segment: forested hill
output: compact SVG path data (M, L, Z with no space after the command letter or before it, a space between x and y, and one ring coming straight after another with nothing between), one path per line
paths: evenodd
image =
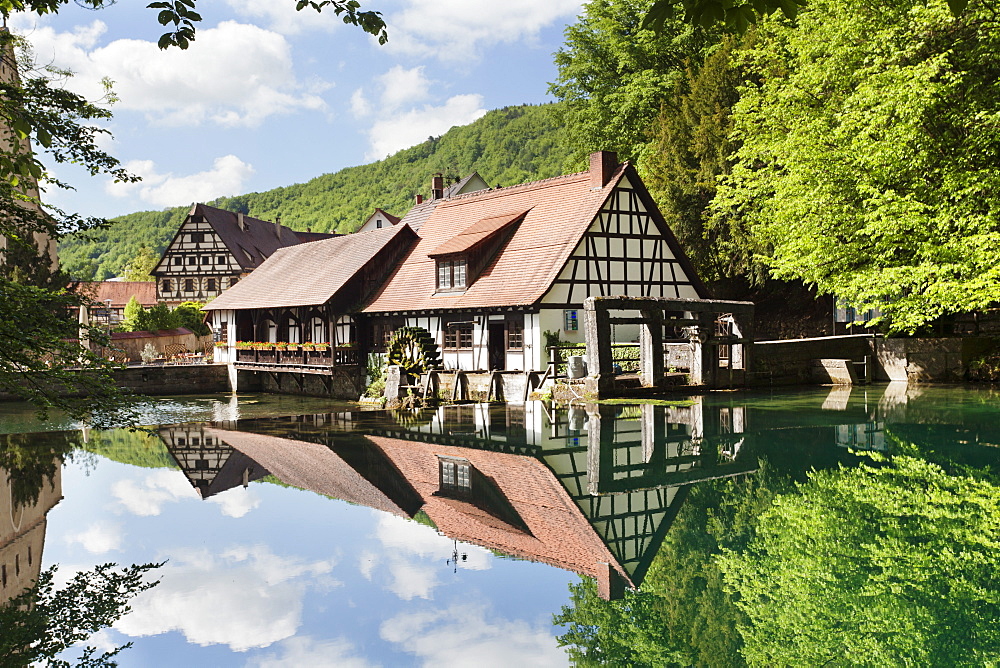
M296 230L353 232L377 206L400 217L412 206L415 194L429 195L431 174L443 172L448 183L477 170L489 184L508 185L555 176L565 171L571 150L558 115L558 104L537 106L518 106L494 110L470 125L452 128L445 134L371 164L348 168L301 183L264 192L217 199L209 204L271 221L280 216L281 222ZM143 245L161 252L183 220L190 206L157 211L138 212L115 219L111 228L91 234L89 239L67 239L58 247L63 267L77 278L102 280L117 275L124 263L136 256Z

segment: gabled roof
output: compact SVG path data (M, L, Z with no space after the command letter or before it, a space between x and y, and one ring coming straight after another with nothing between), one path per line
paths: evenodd
M81 282L76 284L78 292L93 299L94 303L102 306L107 300L111 300L111 308L123 308L134 295L142 306L147 307L156 305L156 283L152 281L135 282L121 281L100 281L98 282Z
M417 237L407 225L396 225L388 228L342 236L280 249L255 271L206 305L203 310L269 308L318 305L326 303L375 257L377 253L391 244L408 242Z
M380 208L376 208L370 216L366 219L365 223L371 220L377 215L381 213L384 218L389 221L390 225L396 225L402 219L389 213Z
M485 218L469 226L428 254L431 258L450 254L467 252L494 237L506 229L523 219L527 212L523 211Z
M485 180L475 171L444 189L443 194L444 198L450 198L458 195L485 189L489 187Z
M280 248L297 245L306 241L331 238L338 235L323 233L299 233L285 226L244 215L242 228L237 213L202 204L195 204L187 216L202 216L214 230L236 259L242 270L248 272L253 270Z
M436 200L419 229L420 240L380 292L363 311L382 312L500 306L532 305L546 293L602 206L628 170L630 179L639 180L630 166L623 164L615 169L603 187L592 189L590 172L582 172L510 187L475 192L448 200ZM526 210L523 220L502 251L465 292L435 294L436 282L435 262L431 255L473 222Z

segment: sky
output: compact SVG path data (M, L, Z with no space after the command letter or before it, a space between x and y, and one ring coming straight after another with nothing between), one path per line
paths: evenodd
M74 193L49 188L42 201L87 215L110 217L140 210L154 210L298 183L346 167L371 162L481 117L486 111L510 105L552 101L547 88L556 75L552 54L560 48L564 29L580 12L582 0L431 0L373 0L362 8L382 11L388 25L389 43L383 46L356 27L345 25L333 13L295 12L295 0L199 0L197 9L203 18L190 49L160 51L155 44L163 30L145 1L122 0L108 8L94 12L69 2L56 17L14 16L8 26L29 40L40 65L52 64L75 72L63 85L95 101L106 98L101 80L111 79L117 100L111 107L115 117L105 125L114 137L102 139L102 146L144 180L136 184L118 184L68 165L47 165L55 176L77 187Z

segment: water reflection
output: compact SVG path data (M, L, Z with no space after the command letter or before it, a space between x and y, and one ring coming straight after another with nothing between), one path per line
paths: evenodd
M683 499L685 486L701 481L748 474L756 469L756 458L742 457L744 410L742 406L707 406L698 400L686 406L596 406L552 409L541 403L494 405L461 405L394 413L329 413L268 420L247 420L167 427L159 432L174 458L203 499L272 474L282 483L411 519L420 514L445 536L517 557L546 563L595 578L602 597L611 599L640 584Z

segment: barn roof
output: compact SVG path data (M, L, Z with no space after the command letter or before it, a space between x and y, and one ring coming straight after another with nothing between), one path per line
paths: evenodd
M403 243L416 237L412 230L404 224L386 228L336 237L314 242L280 249L253 273L225 291L205 306L204 310L267 308L319 305L326 303L380 251L392 243Z
M625 163L614 168L603 186L593 188L590 171L572 174L505 188L477 191L448 200L435 200L418 231L420 239L382 289L363 311L368 312L385 312L503 306L532 305L546 293L602 206L630 167ZM504 248L463 293L436 293L435 256L449 248L462 246L461 236L484 220L524 213L524 217Z

